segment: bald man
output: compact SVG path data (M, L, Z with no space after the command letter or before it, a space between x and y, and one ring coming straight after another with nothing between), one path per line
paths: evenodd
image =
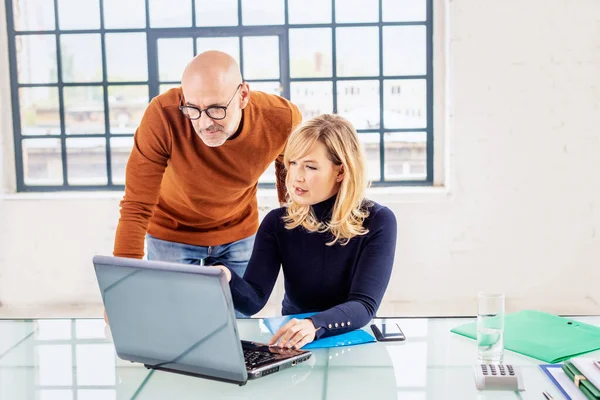
M200 265L224 264L239 275L243 275L253 247L254 237L258 227L257 181L271 163L275 161L278 197L281 203L286 202L285 175L282 156L287 139L293 128L301 122L301 115L297 107L282 97L250 90L248 83L243 82L239 67L233 58L223 52L211 51L196 56L185 68L182 78L182 86L155 97L150 103L134 136L134 146L127 165L125 192L115 239L114 256L140 258L144 257L144 238L147 244L148 259Z

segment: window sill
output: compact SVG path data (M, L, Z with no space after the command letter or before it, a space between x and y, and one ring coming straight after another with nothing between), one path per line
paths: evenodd
M375 187L367 189L367 197L385 205L392 204L415 203L423 203L447 201L453 197L447 187L399 186L394 187ZM120 200L123 196L123 191L96 191L92 192L46 192L24 193L14 193L0 194L0 200L11 201L21 201L28 200L32 201L51 200ZM266 206L270 205L274 207L278 206L277 195L276 189L258 189L258 195L259 203Z

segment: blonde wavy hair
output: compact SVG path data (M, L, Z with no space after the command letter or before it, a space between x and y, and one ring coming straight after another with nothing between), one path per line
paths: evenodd
M301 158L308 154L317 142L322 143L326 148L329 160L335 165L343 167L344 175L332 212L331 220L326 223L318 221L310 205L301 205L295 202L289 196L287 211L283 219L288 230L301 226L310 232L330 232L334 239L326 244L331 246L338 242L342 245L346 245L355 236L368 234L368 229L363 227L363 223L369 214L368 207L369 203L365 198L365 193L368 183L366 175L365 158L356 130L348 120L336 114L324 114L303 123L292 132L288 140L284 155L284 165L289 170L290 162ZM286 181L288 192L293 190L290 181L290 174L287 174Z

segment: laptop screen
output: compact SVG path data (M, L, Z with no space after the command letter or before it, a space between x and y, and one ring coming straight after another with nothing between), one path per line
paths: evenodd
M116 350L120 358L166 368L235 381L245 381L247 376L243 355L237 331L229 288L217 269L151 261L99 256L95 256L94 263L101 293L107 313Z

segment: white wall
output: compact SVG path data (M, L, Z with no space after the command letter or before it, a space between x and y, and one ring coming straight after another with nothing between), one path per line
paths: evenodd
M450 190L398 190L393 194L375 193L372 197L392 207L399 222L397 260L381 314L474 314L474 296L479 289L496 288L506 291L509 310L528 307L569 314L600 313L598 261L600 257L600 184L596 176L600 166L600 1L532 0L528 1L454 0L448 4L449 37L444 38L448 45L447 71L436 71L447 79L447 124L435 128L445 132L448 170L444 171ZM117 197L29 199L9 195L0 205L0 302L13 307L77 303L99 304L99 297L90 262L92 254L110 253L118 214ZM2 139L10 138L12 133L4 121L8 116L6 90L2 89ZM3 51L0 60L1 81L6 82L6 57ZM4 168L4 187L9 186L15 169ZM441 117L445 111L438 105Z

